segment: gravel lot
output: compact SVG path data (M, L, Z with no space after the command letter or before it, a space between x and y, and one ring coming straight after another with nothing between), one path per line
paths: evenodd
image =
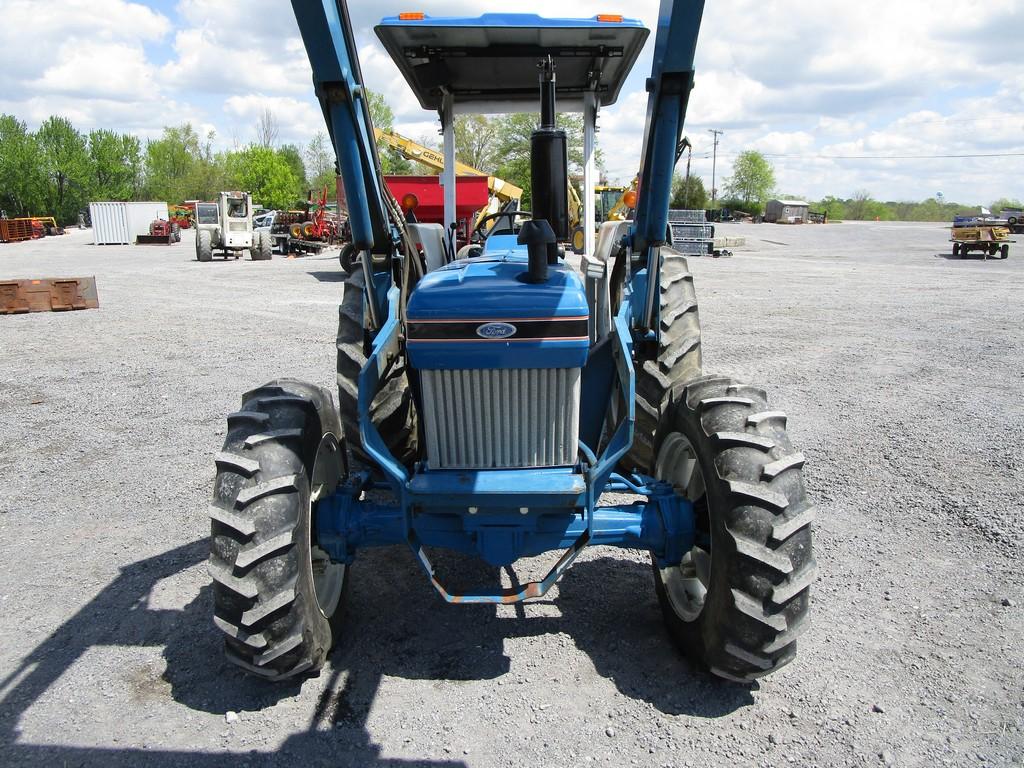
M205 513L225 421L246 389L282 374L333 385L333 331L342 280L335 256L197 264L189 237L176 247L94 247L87 231L35 243L0 245L0 277L96 275L101 309L0 318L0 765L87 766L388 766L1022 765L1024 750L1024 447L1024 245L1012 246L1009 261L951 260L946 231L937 225L853 223L824 226L724 225L718 231L748 238L731 259L691 259L701 303L707 371L733 374L766 386L775 404L789 413L792 440L806 453L809 489L820 505L815 544L820 570L809 631L793 664L751 689L728 686L693 670L671 647L660 619L646 555L596 549L587 551L547 599L518 607L447 606L439 600L405 548L370 551L359 557L349 604L349 633L320 677L284 687L251 679L225 662L210 617ZM484 568L448 557L441 568L463 567L475 581L495 577ZM517 568L521 577L546 569L549 558Z

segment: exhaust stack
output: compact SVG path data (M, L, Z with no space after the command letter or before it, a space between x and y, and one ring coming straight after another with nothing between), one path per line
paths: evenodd
M547 220L557 241L568 241L570 234L569 221L567 151L567 139L565 131L556 127L556 82L555 67L552 57L548 56L540 65L541 125L531 134L531 159L532 211L535 220Z

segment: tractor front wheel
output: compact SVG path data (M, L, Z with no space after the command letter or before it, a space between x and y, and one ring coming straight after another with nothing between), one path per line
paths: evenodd
M209 230L197 230L196 235L196 257L199 262L208 262L212 261L213 255L212 236Z
M660 288L660 337L657 360L647 360L636 368L635 426L633 442L623 462L625 470L649 474L654 464L656 434L671 395L689 381L701 375L702 367L701 338L697 299L692 275L689 270L686 258L663 249Z
M363 449L360 435L358 403L358 376L366 362L365 347L364 289L365 281L363 270L358 267L345 280L339 314L337 337L337 378L340 414L348 446L354 457L363 463L370 463L370 457ZM391 453L403 464L410 466L418 456L417 414L405 370L403 359L399 357L382 378L380 390L371 404L370 417Z
M340 424L330 393L320 387L284 378L267 384L244 395L241 410L228 416L228 432L222 452L217 454L213 504L208 511L212 521L209 572L213 579L214 623L225 635L227 659L249 671L268 679L283 679L321 668L338 632L348 580L347 566L333 563L316 542L317 499L332 492L341 481L345 467Z
M669 632L687 655L720 677L744 683L773 671L795 658L796 638L806 629L810 585L817 571L812 553L810 524L815 510L806 498L801 470L805 458L792 447L786 433L786 415L769 408L764 391L723 377L702 377L688 384L667 410L659 433L655 477L670 484L694 505L698 540L679 565L653 566L657 593Z

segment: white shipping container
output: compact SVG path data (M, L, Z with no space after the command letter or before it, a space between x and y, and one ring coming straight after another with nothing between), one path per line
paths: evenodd
M151 222L156 219L169 220L168 205L164 202L90 202L90 215L94 236L94 245L113 244L134 244L137 236L148 234Z

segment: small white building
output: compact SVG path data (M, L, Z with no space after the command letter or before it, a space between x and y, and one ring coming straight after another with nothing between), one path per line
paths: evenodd
M808 220L809 203L801 200L779 200L773 199L766 204L764 221L771 223L804 223Z

